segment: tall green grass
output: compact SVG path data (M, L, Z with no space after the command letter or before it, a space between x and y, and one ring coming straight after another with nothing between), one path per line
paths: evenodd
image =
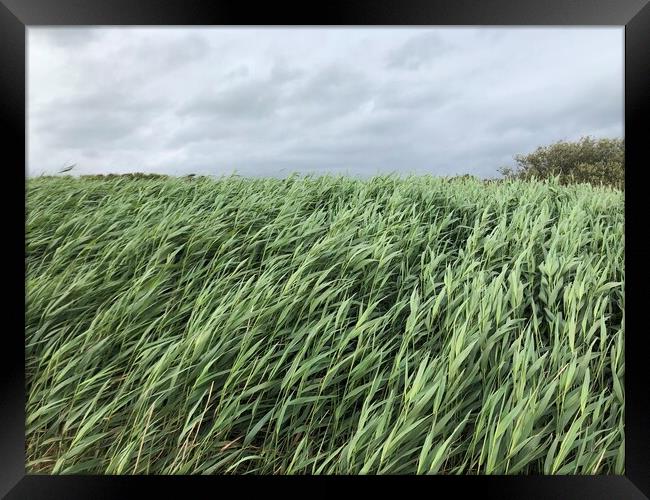
M27 467L29 472L135 474L273 473L278 474L595 474L624 472L624 201L622 192L583 185L512 181L487 185L473 178L456 181L426 177L356 179L331 177L275 179L76 179L63 177L28 180L26 354L27 396Z

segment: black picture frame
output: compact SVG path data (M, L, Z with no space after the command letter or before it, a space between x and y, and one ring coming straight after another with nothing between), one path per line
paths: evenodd
M219 0L0 0L0 116L4 140L5 190L5 227L12 228L3 245L11 275L4 280L11 285L5 299L3 362L1 366L2 408L0 415L0 494L9 498L122 498L141 488L151 494L187 495L188 490L207 487L213 494L223 492L224 485L234 486L242 477L88 476L25 475L25 416L24 315L25 269L12 263L24 258L25 226L19 207L25 204L25 177L18 165L25 165L26 45L26 28L32 26L59 25L356 25L602 25L625 27L625 52L626 234L626 271L627 313L625 399L626 471L624 476L510 476L367 478L309 478L321 485L361 481L364 488L399 479L437 490L445 484L456 496L470 492L501 498L546 498L625 499L650 498L650 387L643 346L644 330L640 310L643 305L643 289L647 285L641 208L644 162L644 121L648 121L650 102L650 7L647 0L444 0L370 0L287 3L267 2L253 5L245 1ZM295 478L251 478L246 480L258 485L276 482L284 490Z

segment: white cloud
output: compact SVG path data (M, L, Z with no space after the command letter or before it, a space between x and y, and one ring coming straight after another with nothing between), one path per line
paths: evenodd
M513 155L561 139L573 139L584 135L621 136L623 128L623 31L619 28L351 28L329 29L265 28L28 28L28 166L30 175L55 172L67 162L77 163L76 173L147 171L180 174L192 172L217 175L237 169L242 175L284 175L292 171L312 172L341 171L364 175L388 171L451 174L496 175L496 168L510 162Z

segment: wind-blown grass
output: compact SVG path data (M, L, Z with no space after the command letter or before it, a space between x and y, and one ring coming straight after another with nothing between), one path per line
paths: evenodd
M76 179L63 177L28 180L26 355L27 397L27 467L29 472L130 474L297 473L591 474L624 472L624 200L621 192L604 188L515 181L485 185L474 178L455 181L425 177L360 180L333 177L274 179Z

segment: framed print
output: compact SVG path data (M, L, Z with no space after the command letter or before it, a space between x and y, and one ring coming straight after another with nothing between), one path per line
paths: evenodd
M188 1L78 1L0 0L0 82L7 161L7 262L24 258L24 267L10 264L2 406L0 492L8 498L121 497L141 489L175 495L225 485L300 486L405 483L503 498L650 498L650 419L640 311L645 281L640 202L644 168L644 134L650 95L650 8L645 0L521 2L355 1L307 5Z

